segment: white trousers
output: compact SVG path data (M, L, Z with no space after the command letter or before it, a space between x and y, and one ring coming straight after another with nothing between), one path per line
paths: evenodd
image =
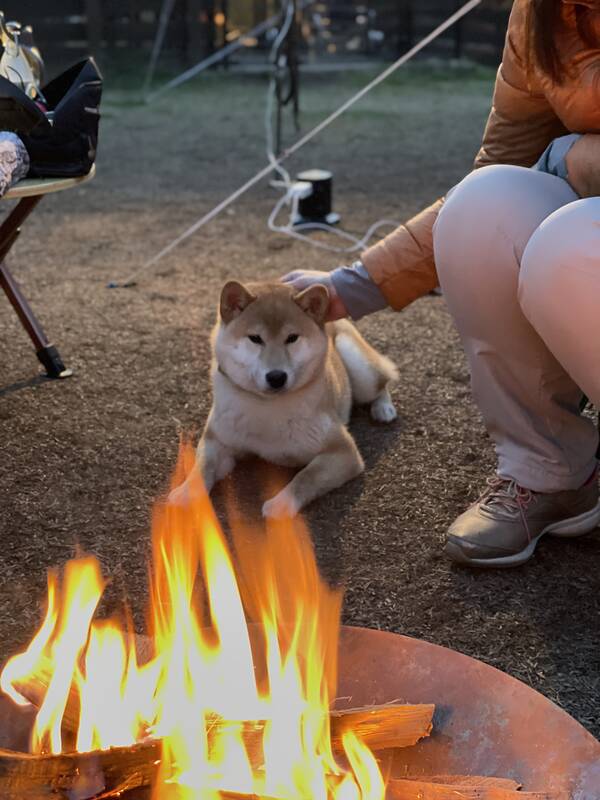
M473 393L498 454L500 477L512 478L525 487L544 493L580 487L594 470L598 434L592 422L578 413L582 391L600 408L600 197L579 199L565 180L547 174L515 166L497 165L474 171L450 192L434 227L434 251L441 287L461 337L470 366Z

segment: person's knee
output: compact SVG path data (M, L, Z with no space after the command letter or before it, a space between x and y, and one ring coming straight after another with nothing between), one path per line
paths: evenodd
M576 196L566 181L538 171L510 165L493 165L472 172L449 193L435 224L433 238L435 262L443 289L455 281L477 283L483 274L489 279L492 273L498 273L498 280L509 278L516 281L516 273L521 256L531 236L544 219L563 206L575 200Z
M448 193L434 226L434 243L437 249L443 248L450 236L462 235L470 231L472 225L490 227L506 203L511 192L515 175L521 168L504 165L494 165L479 169L469 174Z
M517 237L517 225L513 215L518 215L518 206L523 202L523 184L531 180L530 171L523 168L507 165L492 165L472 172L450 191L435 223L433 234L435 261L441 279L451 278L456 268L464 275L463 268L473 261L483 267L490 248L496 247L496 238L501 237L505 242Z
M550 216L531 238L522 258L518 292L521 311L561 367L595 404L600 403L600 376L598 370L600 359L600 198L587 198L573 203Z
M580 283L589 284L590 288L600 288L600 198L593 197L570 203L552 214L539 226L530 239L522 255L518 292L519 302L524 313L535 326L542 316L555 318L558 310L568 304L572 293L577 290ZM600 298L596 296L595 303L600 302Z

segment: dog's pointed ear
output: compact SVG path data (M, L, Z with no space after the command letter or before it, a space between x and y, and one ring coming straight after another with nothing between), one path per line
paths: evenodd
M307 315L314 319L317 324L322 324L325 322L330 303L330 296L327 287L321 284L315 284L295 295L293 299Z
M241 313L256 298L247 288L237 281L228 281L222 289L220 300L220 314L224 323L227 324Z

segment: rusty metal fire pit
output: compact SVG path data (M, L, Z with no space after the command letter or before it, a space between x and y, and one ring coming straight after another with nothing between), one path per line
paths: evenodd
M400 750L388 758L392 778L417 777L439 774L483 775L513 778L531 791L554 790L568 791L573 800L600 800L600 744L573 719L548 700L522 683L491 667L448 649L403 636L360 628L344 627L340 644L339 707L352 707L397 701L436 704L433 735L414 747ZM19 709L6 697L0 696L0 748L25 751L33 714Z
M543 696L510 676L480 662L451 650L418 640L385 632L347 627L342 632L340 647L340 677L338 694L350 705L366 705L399 700L403 702L436 704L433 735L414 747L397 751L392 766L392 775L396 777L448 774L494 775L512 778L522 783L529 791L566 790L574 800L600 800L600 743L571 717Z

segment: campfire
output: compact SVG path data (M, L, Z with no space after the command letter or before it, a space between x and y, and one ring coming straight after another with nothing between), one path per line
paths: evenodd
M281 800L462 800L567 800L567 793L522 792L518 782L500 777L437 776L399 779L386 773L382 752L412 746L431 733L434 706L396 703L335 711L341 595L320 580L308 533L300 520L270 523L257 530L231 512L231 539L224 536L199 478L186 507L158 504L154 512L148 636L136 636L128 619L95 619L105 586L97 559L83 556L67 563L62 573L49 574L47 608L42 624L26 650L10 659L1 673L0 688L17 704L37 709L30 739L30 754L0 750L0 798L65 798L74 799L146 796L158 800L196 800L262 798ZM179 485L192 466L194 453L183 447L172 485Z

